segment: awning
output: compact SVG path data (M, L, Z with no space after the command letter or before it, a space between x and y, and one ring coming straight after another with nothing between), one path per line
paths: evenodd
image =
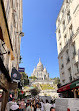
M79 80L78 80L74 82L70 85L71 90L73 88L79 87Z
M70 88L71 83L69 84L68 84L62 87L57 90L57 94L58 93L71 89Z
M21 74L15 69L17 68L12 68L11 79L14 81L20 82L21 76Z

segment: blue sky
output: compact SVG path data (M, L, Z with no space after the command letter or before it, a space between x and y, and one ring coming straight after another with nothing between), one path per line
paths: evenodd
M23 28L24 36L21 41L21 55L23 59L22 60L23 63L20 64L20 67L24 67L25 68L25 72L29 75L27 76L31 76L31 72L32 73L34 68L37 64L39 60L40 57L43 64L47 69L48 73L49 73L51 78L59 76L59 72L58 57L57 49L56 36L55 32L56 30L56 20L62 4L63 2L63 0L23 0Z

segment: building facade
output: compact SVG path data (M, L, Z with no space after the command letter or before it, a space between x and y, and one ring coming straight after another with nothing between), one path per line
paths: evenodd
M8 99L9 90L12 88L13 88L13 84L11 82L12 82L11 80L11 76L12 68L14 67L18 70L20 54L20 47L21 37L23 33L22 32L22 0L0 0L0 92L1 90L0 94L2 91L2 102L1 111L4 111L5 109L6 104ZM12 86L10 85L12 84Z
M37 79L38 80L49 80L49 72L48 74L46 68L43 68L43 64L41 62L39 58L39 63L38 63L36 68L34 68L32 75L33 77L34 75Z
M79 0L64 0L56 22L56 32L57 42L58 54L59 64L60 78L61 86L65 85L64 86L64 88L67 83L67 86L70 82L71 84L75 81L79 82L77 79L79 79ZM75 91L78 90L78 86L76 90L74 86L74 88L75 89L71 88L73 93L77 93ZM69 88L70 90L70 85L68 86ZM75 96L76 98L76 94L74 94ZM78 93L79 93L78 91L77 94Z

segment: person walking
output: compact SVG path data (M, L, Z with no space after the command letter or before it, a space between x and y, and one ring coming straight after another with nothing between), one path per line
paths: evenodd
M51 106L50 111L55 111L55 109L56 108L52 107Z
M46 102L44 106L44 110L46 111L50 111L50 109L52 106L48 101L46 98Z
M39 103L36 103L36 111L41 111Z
M31 108L30 103L27 103L27 106L26 111L32 111Z
M40 103L41 103L41 111L44 111L44 103L42 99Z

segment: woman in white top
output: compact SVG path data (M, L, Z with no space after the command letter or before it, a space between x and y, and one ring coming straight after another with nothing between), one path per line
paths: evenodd
M36 111L41 111L39 104L38 102L36 105Z

